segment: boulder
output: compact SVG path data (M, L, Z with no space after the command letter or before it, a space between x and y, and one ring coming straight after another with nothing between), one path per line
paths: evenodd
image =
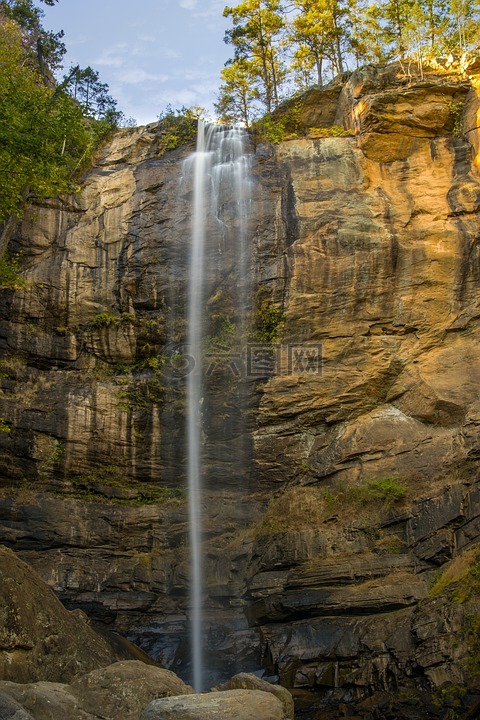
M245 690L237 689L220 692L175 697L156 700L146 707L141 716L141 720L223 720L227 718L234 720L286 720L293 716L285 714L283 702L270 692L264 692L260 690Z
M195 691L176 676L173 672L137 661L122 661L94 671L81 677L69 686L69 691L77 700L84 711L94 714L101 708L104 715L113 718L117 718L121 708L121 720L137 720L141 711L148 703L157 698L168 697L176 695L187 695Z
M22 708L25 715L20 715L18 720L57 720L64 718L70 720L95 720L99 716L84 711L77 699L70 694L68 686L60 683L43 682L20 684L9 682L0 682L0 692L11 698L12 702ZM110 716L101 716L106 719L110 720Z
M93 630L84 614L66 610L50 588L34 570L7 548L0 548L0 679L26 683L41 680L60 682L68 682L78 675L109 664L117 659L117 654L108 641Z
M24 708L6 693L0 692L0 718L3 720L32 720L32 716L24 710Z
M12 715L12 720L57 720L65 718L69 720L96 720L100 711L102 720L138 720L142 709L154 699L172 695L193 693L193 689L186 685L172 672L137 661L125 661L94 671L83 676L70 685L47 682L20 684L9 682L0 682L0 719L4 719L1 710L3 700L6 708L16 708L18 712L23 711L23 715ZM10 716L6 715L4 720L10 720Z
M272 684L265 681L250 673L238 673L225 683L212 689L216 691L224 691L237 689L252 690L258 690L271 693L281 701L284 708L285 718L294 718L294 705L291 693L285 688L281 686Z

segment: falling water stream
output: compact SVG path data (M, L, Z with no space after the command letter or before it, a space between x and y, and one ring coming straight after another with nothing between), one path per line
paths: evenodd
M187 377L187 434L190 546L190 590L192 682L195 689L201 692L204 682L204 624L203 611L204 579L202 549L202 493L205 482L202 453L205 417L206 365L204 358L206 329L208 325L207 305L212 289L227 284L233 310L238 321L235 326L238 340L243 336L248 297L249 248L248 223L250 196L250 156L247 150L248 135L245 129L208 124L199 120L196 152L185 161L184 175L192 181L192 216L188 303L188 354L193 360L193 369Z

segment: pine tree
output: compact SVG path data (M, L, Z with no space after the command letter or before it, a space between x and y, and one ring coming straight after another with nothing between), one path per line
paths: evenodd
M342 4L340 0L294 0L294 7L299 11L295 16L291 24L289 39L296 47L294 56L297 67L303 62L305 68L315 69L317 86L321 87L323 83L323 74L325 70L325 61L329 62L331 68L334 74L344 71L344 53L343 46L348 36L347 28L349 12L348 5Z
M234 49L234 60L239 61L247 61L252 83L258 86L259 95L268 113L279 105L282 85L284 81L286 73L282 57L280 37L285 25L282 6L280 0L245 0L234 7L226 7L223 13L225 17L232 17L233 29L227 31L225 41L233 45Z

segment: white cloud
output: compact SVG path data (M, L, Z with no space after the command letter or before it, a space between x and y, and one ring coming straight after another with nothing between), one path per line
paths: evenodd
M197 0L180 0L180 7L191 10L194 9L197 5Z
M126 72L122 72L119 76L118 81L128 84L136 85L148 82L165 83L171 78L167 75L159 75L150 73L140 68L129 68Z
M117 44L109 48L104 49L102 53L95 59L93 64L101 66L114 67L118 68L123 66L125 61L126 56L128 56L128 46L125 42L121 44Z

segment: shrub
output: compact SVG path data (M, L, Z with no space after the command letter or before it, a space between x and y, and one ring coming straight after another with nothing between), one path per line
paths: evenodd
M181 145L191 142L195 139L197 131L198 120L205 116L205 110L197 106L190 108L183 107L179 110L173 110L171 106L167 106L166 111L158 116L161 123L161 133L159 154L162 155L166 152L175 149Z
M8 289L17 290L23 288L25 285L25 281L20 275L20 259L18 254L12 255L5 254L0 259L0 289Z
M319 128L315 127L309 128L309 137L312 138L341 137L351 136L354 134L350 131L336 125L332 126L323 128Z
M0 418L0 433L9 433L11 432L11 428L10 423L7 422L4 418Z
M438 596L447 590L450 586L454 586L452 597L455 601L461 603L468 599L472 593L480 591L480 552L477 546L466 551L452 560L443 571L440 571L435 577L429 593L430 596Z
M173 502L183 502L185 495L184 488L174 488L140 483L123 475L114 465L99 465L95 470L75 476L72 480L75 496L91 501L98 501L124 505L152 505ZM123 498L107 497L100 487L102 486L125 489L131 492L131 497Z
M257 294L253 322L253 329L251 335L251 339L256 342L274 344L279 338L284 327L285 321L285 315L283 309L273 302L269 289L260 289Z
M369 479L360 484L349 489L349 493L351 500L363 505L380 502L389 506L405 497L407 490L405 484L393 477L387 477L379 479Z
M119 318L112 314L113 313L106 312L100 313L95 316L91 324L94 329L100 329L106 327L117 327L120 322Z

